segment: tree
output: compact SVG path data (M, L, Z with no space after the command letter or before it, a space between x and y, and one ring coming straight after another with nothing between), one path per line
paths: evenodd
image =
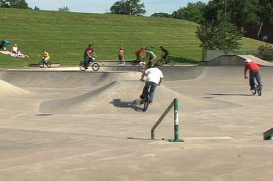
M0 0L0 7L8 8L12 8L27 9L31 9L28 5L26 1L24 0Z
M216 17L216 19L211 21L204 21L197 29L196 34L197 38L201 41L201 45L199 46L203 48L203 49L214 50L227 50L231 51L240 48L240 44L237 40L241 40L243 36L241 32L239 31L238 30L236 26L231 23L229 14L224 14L223 11L218 11Z
M165 17L170 18L173 16L170 14L161 12L159 13L155 13L150 16L152 17Z
M259 29L257 33L257 38L261 37L260 36L260 34L263 24L263 22L267 19L271 21L272 23L273 19L273 4L272 0L259 0L258 9L257 14L259 18Z
M217 11L220 10L224 11L224 13L229 13L231 18L231 22L237 26L237 27L242 29L243 32L243 26L250 25L257 26L259 23L259 19L257 15L257 10L259 9L258 2L260 0L213 0L208 3L208 6L212 6L215 11L217 8Z
M205 3L198 1L200 2L194 3L188 3L187 7L180 8L178 11L179 17L179 18L193 22L200 23L201 20L203 16L202 14L202 10L205 6Z
M145 8L144 3L140 4L139 4L141 0L122 0L114 3L112 7L110 9L110 13L112 14L116 14L133 15L141 15L146 13L146 10L141 8Z
M62 8L57 9L59 10L58 11L66 12L70 12L70 9L66 6Z

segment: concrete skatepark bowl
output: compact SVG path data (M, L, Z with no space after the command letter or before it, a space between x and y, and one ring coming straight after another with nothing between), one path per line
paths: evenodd
M229 180L244 181L266 181L272 180L273 174L271 169L273 165L272 142L263 140L263 132L273 127L272 115L273 97L273 87L272 83L273 67L267 66L262 66L262 77L264 88L262 96L253 96L249 90L248 81L243 78L243 65L195 66L163 66L162 70L165 77L163 84L157 88L154 102L146 112L142 112L138 100L144 84L140 80L140 74L135 66L103 66L98 72L90 71L80 72L77 67L64 67L47 69L28 68L0 69L0 98L1 102L0 143L0 181L46 181L50 180L67 181L88 181L93 180L110 181L157 181L161 180L210 181L225 181ZM172 143L166 140L174 138L174 123L173 112L169 113L156 130L155 134L156 140L151 140L150 130L175 97L179 100L179 120L180 138L186 142Z

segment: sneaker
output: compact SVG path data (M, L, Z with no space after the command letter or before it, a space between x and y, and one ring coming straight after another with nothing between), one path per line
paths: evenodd
M88 69L88 67L85 67L85 69Z
M151 101L149 101L149 104L152 105L154 103Z
M143 100L145 98L142 96L140 96L140 99Z

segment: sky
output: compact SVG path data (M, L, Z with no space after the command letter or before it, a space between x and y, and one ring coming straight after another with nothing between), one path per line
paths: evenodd
M50 10L57 11L60 9L58 8L68 7L71 13L72 12L95 13L106 13L115 2L119 1L121 0L26 0L27 4L28 2L29 7L33 8L37 7L41 10ZM206 3L210 0L190 0L192 1L186 0L141 0L140 3L144 3L146 12L147 13L143 15L145 16L149 16L153 14L153 13L157 13L161 12L171 14L173 13L173 11L177 10L181 7L186 7L188 3L194 3L200 1Z

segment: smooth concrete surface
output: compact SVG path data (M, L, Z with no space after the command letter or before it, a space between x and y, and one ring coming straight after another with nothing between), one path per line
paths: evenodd
M97 72L90 70L80 72L78 67L40 68L29 68L0 69L0 97L1 103L0 114L0 181L141 181L169 181L173 180L186 181L271 181L273 177L273 157L272 153L273 142L263 140L263 132L272 128L273 84L272 86L273 67L262 67L262 77L264 88L262 96L252 95L249 89L248 82L243 76L243 66L163 66L162 70L166 80L157 88L153 105L149 106L147 112L142 112L142 107L139 103L139 96L145 83L139 81L141 75L135 66L104 66ZM151 129L175 97L179 100L179 136L185 142L168 142L168 139L174 139L174 114L172 109L155 131L155 140L151 140Z
M255 62L259 64L259 65L266 66L273 66L273 63L269 62L252 55L222 55L218 57L217 57L212 60L208 61L202 61L201 64L204 65L209 66L218 65L222 65L226 66L227 65L236 65L234 66L242 65L242 67L245 63L245 61L246 59L250 59Z

